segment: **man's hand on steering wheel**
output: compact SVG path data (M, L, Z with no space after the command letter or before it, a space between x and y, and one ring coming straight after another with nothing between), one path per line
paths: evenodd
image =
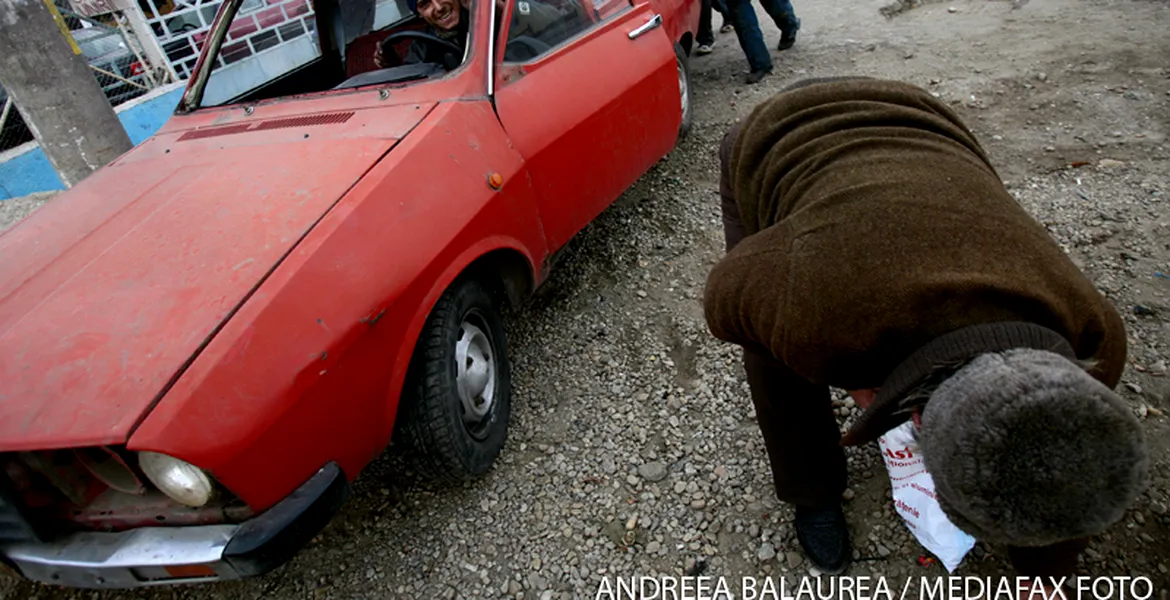
M420 31L401 31L389 35L377 45L374 56L375 65L379 68L385 68L389 66L385 53L385 47L401 39L411 39L419 41L432 47L438 47L444 51L462 57L463 51L458 46L431 33ZM450 65L443 65L450 69Z

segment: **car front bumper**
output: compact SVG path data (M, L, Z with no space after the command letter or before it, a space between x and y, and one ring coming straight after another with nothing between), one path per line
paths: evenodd
M328 523L348 496L350 486L340 468L334 463L328 463L285 499L255 518L238 525L142 528L114 533L88 532L74 533L49 542L0 542L0 558L23 576L41 582L79 588L128 588L164 584L189 583L242 578L262 574L286 562Z

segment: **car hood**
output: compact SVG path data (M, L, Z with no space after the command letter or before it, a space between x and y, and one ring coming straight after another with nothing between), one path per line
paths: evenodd
M223 323L313 226L427 111L411 106L408 119L395 119L382 108L382 123L397 123L398 135L379 126L383 135L354 137L353 122L330 135L329 127L316 127L311 136L294 126L243 134L229 126L225 134L189 132L155 137L42 207L23 222L0 235L0 433L0 452L124 443L137 424Z

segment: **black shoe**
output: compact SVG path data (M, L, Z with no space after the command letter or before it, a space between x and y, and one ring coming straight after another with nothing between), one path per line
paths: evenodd
M749 73L744 81L748 84L754 84L759 82L766 76L772 72L770 68L766 70L754 70Z
M810 562L823 573L829 575L841 574L847 567L852 554L849 532L842 507L836 505L829 508L814 508L797 506L794 524L798 540Z
M800 21L796 20L796 26L790 30L782 31L782 36L779 43L778 48L779 51L783 51L793 47L796 41L797 32L800 30Z

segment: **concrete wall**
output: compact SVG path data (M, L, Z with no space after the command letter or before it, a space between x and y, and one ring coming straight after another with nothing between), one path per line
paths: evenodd
M37 192L60 190L65 189L52 166L38 144L33 141L0 154L0 201ZM170 117L178 103L187 82L177 82L157 89L148 94L119 106L116 112L132 143L137 145L155 133Z

